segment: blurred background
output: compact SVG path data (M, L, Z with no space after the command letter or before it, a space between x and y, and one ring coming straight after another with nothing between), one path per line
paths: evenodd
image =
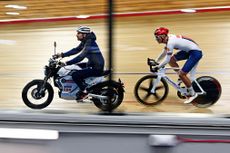
M228 114L230 106L229 103L230 98L229 94L230 88L229 84L230 80L230 69L227 62L230 58L229 50L230 30L230 0L224 0L215 1L211 0L188 0L184 1L176 0L136 0L132 1L124 0L114 0L114 49L113 70L115 79L121 78L125 85L125 97L124 101L117 111L128 112L170 112ZM34 1L22 0L1 0L0 5L0 109L7 110L34 111L26 107L23 103L21 97L21 92L26 83L34 79L39 79L43 78L43 67L47 64L49 59L53 53L53 42L57 41L57 52L67 51L75 47L78 43L75 30L79 25L86 25L91 27L97 36L97 41L106 59L108 60L108 51L107 12L107 1L103 0L58 0L54 1L44 0ZM162 50L163 46L158 44L153 37L153 30L161 25L170 28L170 33L186 35L197 41L205 54L198 67L198 75L211 75L217 78L221 82L223 90L221 98L214 106L204 109L190 105L186 105L178 98L174 89L170 88L169 96L162 105L151 107L147 107L140 104L135 100L133 93L134 86L139 79L149 72L146 62L147 57L156 58ZM57 90L55 90L55 98L51 104L43 112L55 111L78 112L99 112L92 104L79 104L74 101L66 101L58 98ZM108 67L108 61L105 66ZM172 75L172 78L178 78Z
M1 0L1 20L20 19L46 18L49 17L62 17L71 16L88 15L103 14L107 13L108 4L106 0L76 0L78 1L70 0L57 0L54 2L47 0L41 0L37 1L37 0L32 1L24 0ZM132 12L153 11L163 10L182 9L194 8L207 7L212 7L219 6L224 7L230 5L230 2L227 0L221 0L217 1L209 0L188 0L184 1L176 0L136 0L131 2L127 0L114 0L114 13L128 13ZM17 5L16 7L12 5Z

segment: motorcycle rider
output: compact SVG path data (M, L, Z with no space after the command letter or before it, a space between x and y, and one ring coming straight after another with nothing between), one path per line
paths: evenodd
M79 26L76 31L77 32L76 36L80 44L76 47L66 52L58 53L52 57L57 58L62 57L62 58L81 53L74 58L64 63L64 65L69 65L76 64L80 62L86 58L88 59L88 63L79 64L79 66L83 69L79 70L75 70L72 74L73 81L79 86L80 90L77 94L76 96L76 100L84 99L87 95L86 84L84 81L85 78L93 76L98 76L102 74L104 70L104 58L96 42L96 35L92 32L90 28L86 26Z
M183 67L177 72L180 78L183 82L187 88L188 90L187 100L183 103L189 103L193 101L198 95L197 94L194 90L192 86L191 80L187 77L187 73L190 72L191 69L197 65L199 61L202 57L202 52L197 43L191 39L180 35L169 35L169 30L164 27L160 27L155 30L154 34L156 39L158 43L162 43L166 45L163 51L156 61L158 62L165 57L164 60L155 68L160 68L169 63L170 66L179 68L179 66L176 62L182 60L187 60L186 61ZM173 56L173 50L175 49L180 50L175 54Z

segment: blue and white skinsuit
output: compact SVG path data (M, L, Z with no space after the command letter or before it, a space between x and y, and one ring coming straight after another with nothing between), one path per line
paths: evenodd
M174 35L170 34L168 38L168 41L163 51L159 57L157 58L157 62L158 62L164 57L165 57L163 61L160 63L158 67L162 67L166 65L170 60L173 54L173 51L174 49L179 50L174 56L176 61L184 60L188 59L187 60L182 68L182 71L186 73L188 73L199 61L202 57L202 52L197 43L191 39L180 35Z

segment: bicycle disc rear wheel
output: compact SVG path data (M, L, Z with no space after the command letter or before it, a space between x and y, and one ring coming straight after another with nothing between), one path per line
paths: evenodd
M156 80L157 76L155 75L149 75L142 77L136 84L134 89L134 93L136 98L138 101L139 102L145 105L156 105L161 103L167 97L169 89L168 90L168 85L166 81L162 78L161 78L160 82L156 85L155 92L151 92L152 87L153 89L154 80Z
M220 83L215 78L208 76L204 76L197 78L197 81L206 93L205 95L200 95L191 103L197 107L204 108L206 108L216 103L220 97L221 95L222 89ZM193 83L193 87L196 92L200 92L199 87L195 84L197 83Z

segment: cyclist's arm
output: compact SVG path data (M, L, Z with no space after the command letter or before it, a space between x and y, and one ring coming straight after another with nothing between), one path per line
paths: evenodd
M162 53L157 57L156 62L159 63L166 55L166 51L167 50L163 49Z
M170 60L172 56L173 52L173 48L169 47L171 48L168 47L166 48L165 49L166 55L164 59L158 66L160 68L164 66L169 63Z

